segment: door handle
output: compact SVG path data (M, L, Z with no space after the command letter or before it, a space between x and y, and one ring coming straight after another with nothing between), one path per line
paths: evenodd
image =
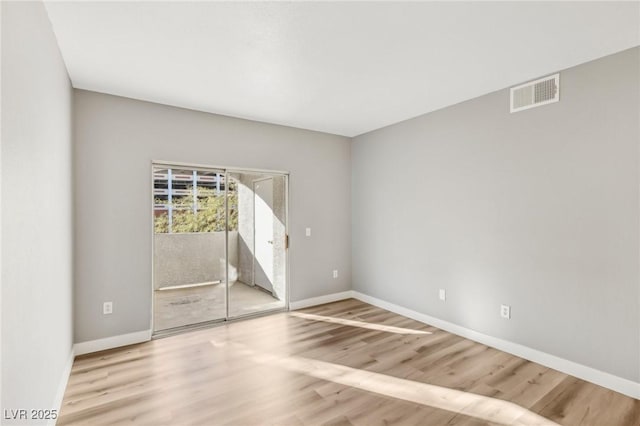
M273 240L268 240L267 243L272 244L273 244Z

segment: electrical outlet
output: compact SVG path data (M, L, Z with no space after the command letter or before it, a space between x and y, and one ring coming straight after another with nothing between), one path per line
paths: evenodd
M442 301L446 301L446 290L444 289L439 289L439 299Z
M311 235L311 228L309 227L308 226L305 230L305 235L308 237L312 236Z
M510 309L511 309L509 305L501 305L500 313L501 317L506 319L510 319L511 317Z
M103 314L105 315L112 314L113 312L113 302L104 302L103 307Z
M333 277L334 279L338 278L338 270L333 270Z

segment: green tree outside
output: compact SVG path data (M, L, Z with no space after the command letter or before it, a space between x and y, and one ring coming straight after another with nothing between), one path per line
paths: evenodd
M174 199L171 205L173 205L171 233L221 232L225 230L225 197L224 192L219 194L213 189L197 186L197 212L193 212L194 198L191 190L191 195ZM230 189L228 193L229 217L229 230L235 232L238 228L238 199L237 192ZM169 221L168 214L155 216L155 233L169 233ZM155 199L156 204L164 204L165 200Z

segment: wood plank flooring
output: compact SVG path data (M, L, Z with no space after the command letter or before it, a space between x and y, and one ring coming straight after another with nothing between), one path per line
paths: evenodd
M640 401L539 365L355 300L350 300L233 323L76 358L65 394L58 425L116 424L129 425L484 425L490 424L640 426Z

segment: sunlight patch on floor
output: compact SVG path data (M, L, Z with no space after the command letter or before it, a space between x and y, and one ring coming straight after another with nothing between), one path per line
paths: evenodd
M428 334L433 334L428 331L410 329L366 322L318 315L299 312L290 312L289 315L299 318L330 323L351 326L380 331L402 334L417 334L421 335Z
M402 400L433 407L503 425L522 425L559 426L558 424L511 402L494 398L435 385L395 377L383 374L307 358L291 356L279 356L255 351L242 344L212 341L211 344L218 348L230 350L236 355L245 356L258 363L281 368L321 379Z

